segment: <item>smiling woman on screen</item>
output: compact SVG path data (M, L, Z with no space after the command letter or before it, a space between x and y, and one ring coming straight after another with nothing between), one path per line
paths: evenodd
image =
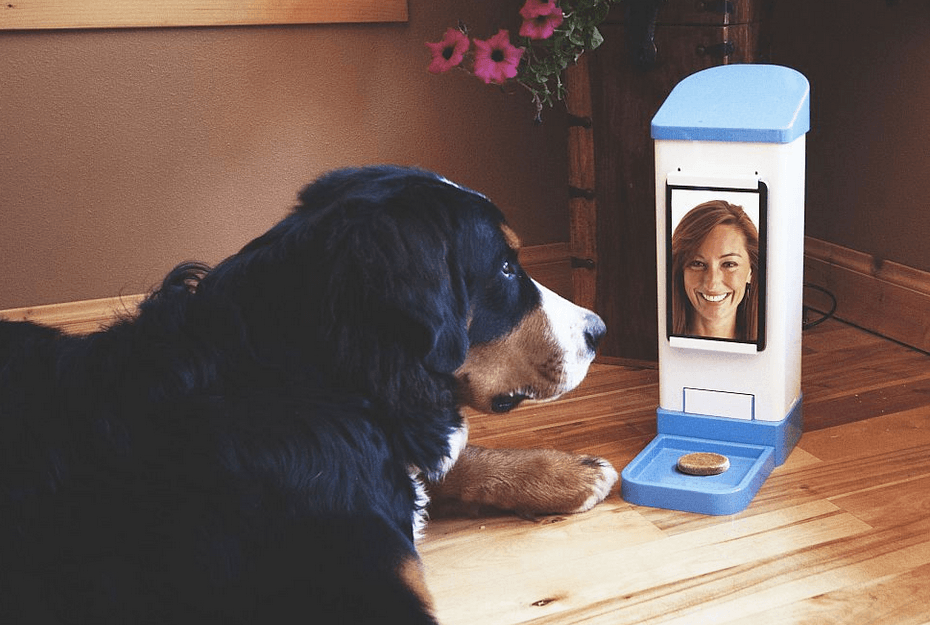
M670 303L672 314L672 335L727 339L754 342L758 339L758 289L752 289L752 278L758 275L759 259L759 237L757 228L741 207L721 200L713 200L694 207L681 219L672 236L672 294Z

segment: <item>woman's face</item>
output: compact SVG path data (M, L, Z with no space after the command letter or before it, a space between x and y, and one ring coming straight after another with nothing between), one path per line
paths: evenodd
M695 312L689 332L695 335L722 338L735 338L737 308L744 297L747 283L751 281L751 268L744 235L735 225L718 225L705 237L694 257L684 263L684 285L687 296Z

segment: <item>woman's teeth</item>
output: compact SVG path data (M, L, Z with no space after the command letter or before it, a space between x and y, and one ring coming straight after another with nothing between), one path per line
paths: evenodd
M717 303L722 301L727 298L729 294L727 293L722 294L718 295L710 295L705 293L701 293L702 297L706 300L713 303Z

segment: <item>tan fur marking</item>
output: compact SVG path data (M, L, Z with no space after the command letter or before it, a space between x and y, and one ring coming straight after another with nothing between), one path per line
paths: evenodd
M432 596L428 589L425 580L422 563L415 555L411 555L400 562L397 569L397 575L404 583L421 601L426 611L432 615L434 613Z
M506 224L502 224L501 229L504 235L507 244L512 248L510 249L519 250L522 244L517 234Z
M471 346L465 362L455 374L460 379L463 401L480 410L490 410L493 397L500 394L518 391L534 399L546 399L560 393L563 373L563 355L559 346L552 336L548 318L542 310L537 308L529 313L512 332L500 339L486 344Z

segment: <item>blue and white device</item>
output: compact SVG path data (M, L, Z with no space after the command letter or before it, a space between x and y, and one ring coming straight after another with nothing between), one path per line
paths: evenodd
M801 352L804 230L805 139L810 126L808 79L793 69L771 65L726 65L697 72L677 85L652 120L652 136L655 141L659 354L658 436L623 470L621 494L630 503L708 514L732 514L746 508L774 467L783 464L800 437L802 425ZM717 475L689 475L676 468L679 456L695 452L713 452L729 458L729 469Z

